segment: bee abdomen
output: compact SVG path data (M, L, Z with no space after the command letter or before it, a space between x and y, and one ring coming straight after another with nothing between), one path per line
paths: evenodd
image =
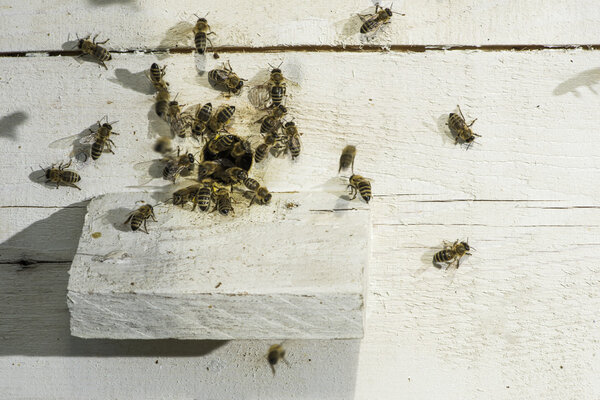
M81 179L80 175L75 172L71 171L62 171L62 175L61 177L64 182L69 183L75 183L81 180Z
M292 159L293 159L299 156L301 151L300 139L299 139L298 135L293 135L289 138L288 145L288 146L292 155Z
M156 114L160 117L164 119L166 117L168 110L168 105L167 101L162 100L157 102L156 103L155 108Z
M260 132L263 133L268 133L272 132L275 128L276 124L276 120L273 117L269 116L262 121L261 126Z
M264 143L262 143L256 148L254 157L255 161L255 162L259 163L263 161L266 157L270 146Z
M360 29L360 33L363 34L367 33L371 31L375 28L376 24L376 21L372 20L368 20L370 21L367 21L362 25Z
M370 182L369 182L365 180L358 182L357 186L362 198L368 203L370 200L372 196L371 191L371 186Z
M285 88L282 86L276 85L271 88L271 97L273 105L276 106L280 105L282 103L284 95L285 95Z
M210 201L211 189L210 187L204 187L199 190L198 195L198 206L201 211L207 211L210 205Z
M144 219L141 213L134 213L136 214L132 215L131 222L131 227L132 231L135 231L139 229Z
M226 124L232 117L235 111L235 107L231 106L228 106L224 108L217 114L217 121L223 124Z
M446 249L438 252L434 255L433 259L435 263L446 262L447 262L453 259L453 254L450 250Z
M112 57L109 51L104 48L100 46L96 46L93 52L93 55L102 61L106 61L111 60Z
M101 155L104 149L104 142L99 141L97 140L92 144L91 149L91 155L93 160L97 160Z
M222 195L224 196L219 196L217 200L217 206L218 212L222 215L229 215L229 213L233 210L229 196L226 196Z
M206 39L207 37L205 32L198 32L195 36L195 45L196 49L199 54L204 54L206 49L206 44L207 40Z
M260 183L254 179L249 177L247 177L247 178L243 180L244 185L250 190L252 191L256 191L260 186Z

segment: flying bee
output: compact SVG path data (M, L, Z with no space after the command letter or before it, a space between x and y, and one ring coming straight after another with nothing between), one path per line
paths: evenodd
M220 168L221 168L221 164L217 162L213 161L204 161L198 165L198 179L202 179L207 177L213 174Z
M269 151L280 139L278 135L274 133L270 133L265 135L263 143L258 145L255 151L254 158L255 162L259 163L263 161L267 156Z
M212 105L210 102L205 104L201 107L198 107L192 127L192 134L196 137L202 136L208 127L208 123L211 118L212 112Z
M206 18L198 18L197 22L193 30L195 46L198 53L202 55L205 53L207 46L207 41L211 43L212 48L212 42L208 39L208 35L215 33L210 30L210 27L207 22Z
M255 191L254 196L253 196L249 205L250 207L255 201L258 203L263 205L269 203L272 197L271 193L269 192L267 188L263 186L259 186Z
M299 156L301 151L301 144L300 137L303 133L299 133L297 128L294 122L290 121L285 124L284 129L284 134L287 142L286 144L288 149L289 149L293 159Z
M173 150L172 140L170 138L166 137L159 137L156 141L153 147L153 150L163 155L165 155L172 152Z
M470 124L467 124L461 110L459 106L457 105L460 115L454 113L450 113L448 120L448 125L452 133L455 137L455 144L459 143L459 139L460 140L467 144L467 150L476 138L474 137L479 137L482 135L475 134L470 127L472 126L477 119L473 120Z
M104 152L105 148L113 154L112 146L114 146L114 142L110 138L111 135L118 135L118 133L112 131L112 126L108 122L103 124L98 121L98 127L97 131L92 133L95 140L92 144L91 149L91 156L93 160L97 160L101 155Z
M165 69L166 71L166 66L160 67L157 63L153 63L150 68L149 73L147 75L149 79L157 91L158 90L164 89L166 90L169 83L163 80L164 75L166 74Z
M192 171L195 160L193 153L187 153L180 156L180 149L178 149L177 156L169 156L163 159L166 163L166 164L163 170L163 178L166 180L176 181L177 177L185 170Z
M234 73L229 62L223 65L221 69L214 69L208 72L208 80L211 86L220 90L228 91L229 93L238 94L241 90L244 84L245 79L240 78L237 74Z
M267 359L274 376L275 374L275 370L274 366L280 361L278 360L284 360L285 362L285 349L279 344L275 344L270 347L268 352L267 355Z
M460 242L457 240L451 244L448 242L444 241L444 249L438 252L433 256L433 260L434 264L446 263L448 268L452 267L454 263L457 266L454 268L458 269L460 263L460 259L465 255L472 255L468 252L472 249L467 242Z
M372 196L371 191L371 185L370 181L366 178L362 177L363 176L353 174L349 179L349 183L348 187L350 188L350 195L354 196L349 200L354 200L359 192L366 203L370 203L369 202Z
M124 223L125 224L131 223L130 224L132 231L136 231L140 228L143 222L144 228L144 232L148 234L146 223L149 218L152 218L156 223L157 221L154 214L153 206L149 205L143 205L136 210L132 212Z
M375 34L382 26L391 22L391 17L395 13L391 11L391 8L381 8L378 3L374 14L360 15L359 16L363 23L360 29L360 34L369 34L367 33Z
M54 166L54 164L47 169L42 168L44 171L44 175L46 179L46 183L56 183L57 190L61 184L77 188L79 190L81 190L75 183L80 181L81 179L80 175L74 171L66 170L71 164L71 160L65 165L61 162L56 169Z
M287 108L282 105L278 106L273 108L270 114L264 116L255 123L261 123L260 132L264 134L269 133L276 132L282 125L281 118L287 114Z
M215 192L215 209L212 211L217 210L222 215L226 216L234 212L231 201L230 193L225 189L221 188Z
M108 39L103 42L96 42L97 35L90 41L90 35L82 39L79 39L78 42L77 47L82 51L83 55L90 55L97 59L103 66L107 69L105 62L111 60L112 57L109 51L100 45L106 43L110 40Z
M161 118L166 120L168 115L170 95L167 89L160 87L156 96L155 111L157 115Z
M232 147L235 140L235 135L219 135L208 143L207 147L210 152L215 155L221 152L229 149Z
M338 173L342 171L351 167L353 172L354 161L356 153L356 147L351 145L347 145L343 150L339 162L339 168Z

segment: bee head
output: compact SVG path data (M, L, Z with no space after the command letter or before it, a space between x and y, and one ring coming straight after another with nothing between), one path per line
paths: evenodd
M288 122L285 125L286 128L289 127L295 126L295 123L292 121Z
M282 72L280 68L273 68L271 72L271 74L281 74Z
M453 118L456 114L454 113L450 113L449 116L449 118Z
M235 106L230 106L228 107L232 114L233 113L234 113L236 109ZM239 82L242 83L244 82Z
M169 106L177 106L178 104L178 102L176 101L170 101L169 104Z
M104 128L110 130L112 130L112 126L110 124L106 123L105 123L101 126Z
M207 23L207 19L205 18L200 18L199 17L198 22Z
M82 48L85 41L85 39L79 39L77 46L80 50Z
M466 251L469 251L470 249L470 247L467 242L461 242L461 244Z
M470 143L474 141L476 139L474 138L476 137L472 136L465 140L466 143Z
M244 83L241 79L240 82L238 84L235 89L237 90L235 91L240 91L242 88L244 84Z
M190 163L194 163L195 161L194 155L192 153L188 153L187 156L188 159Z
M282 114L286 114L287 112L287 108L284 106L280 104L278 107L278 109Z
M51 168L49 168L45 170L45 176L48 180L50 177Z
M390 8L386 8L385 10L386 14L390 17L392 16L392 12Z

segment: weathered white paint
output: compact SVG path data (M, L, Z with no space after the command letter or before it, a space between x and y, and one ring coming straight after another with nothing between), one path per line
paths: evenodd
M182 339L322 339L358 338L363 336L364 272L369 261L371 228L368 205L357 201L351 202L331 193L310 193L275 195L269 205L248 207L248 200L236 191L233 195L235 217L224 217L216 213L200 213L165 204L154 207L158 222L149 221L149 234L134 232L123 224L136 200L156 204L152 196L135 193L109 194L90 201L77 253L71 266L68 298L71 312L71 331L74 336L90 338L135 339L177 338Z
M99 0L50 2L39 0L29 0L4 6L0 15L0 26L5 27L0 43L0 51L23 51L73 49L76 34L100 33L102 38L112 39L107 45L110 49L158 49L193 46L190 30L196 21L195 13L202 17L209 12L207 18L212 29L218 35L211 39L216 46L254 47L269 46L378 44L387 45L491 45L534 44L565 45L598 43L596 28L600 13L595 0L578 0L567 2L559 0L548 0L542 3L516 0L431 0L395 2L392 10L406 14L393 16L391 25L369 42L359 34L361 22L357 15L375 12L373 2L364 0L337 0L325 2L307 1L283 2L272 0L257 3L232 0L214 1L125 0L111 1ZM393 2L383 2L386 7Z

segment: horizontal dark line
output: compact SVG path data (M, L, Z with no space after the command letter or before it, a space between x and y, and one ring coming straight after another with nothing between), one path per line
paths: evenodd
M85 209L88 207L86 206L34 206L24 205L21 205L17 206L0 206L0 208L27 208L46 209Z
M384 51L401 52L453 51L477 50L482 51L523 51L546 50L570 50L574 49L591 50L600 50L600 44L547 45L538 45L530 44L528 45L412 45L393 45L389 46L381 45L314 45L249 47L241 46L225 46L212 48L210 52L223 53L251 53L286 52L380 52ZM76 56L82 54L76 50L36 50L34 51L10 51L0 52L0 57L24 57L37 54L44 54L48 56ZM157 53L190 54L196 50L192 47L178 47L166 49L144 49L110 50L111 53L120 54L145 53Z

